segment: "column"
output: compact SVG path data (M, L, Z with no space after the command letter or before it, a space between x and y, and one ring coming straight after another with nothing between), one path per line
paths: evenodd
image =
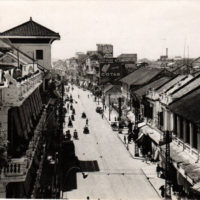
M199 152L200 150L200 131L198 127L197 129L197 148Z
M0 146L7 146L7 136L8 132L7 134L8 128L8 111L9 107L2 107L0 111L0 125L1 123L0 132L2 140L0 142Z
M187 141L187 137L186 128L187 124L185 123L187 123L185 119L183 119L183 140L185 144Z
M177 121L177 136L180 140L180 134L181 136L180 131L181 131L180 124L180 117L178 115L176 119Z
M168 130L168 126L167 128L168 124L168 114L166 110L163 110L163 117L164 119L163 120L164 124L163 129L164 131Z
M190 134L190 145L193 149L193 142L194 132L194 128L192 123L190 122L189 126L190 128L190 132L189 130Z
M0 183L0 198L5 199L6 197L6 185L8 184L4 183Z
M3 82L2 75L3 72L0 68L0 83Z

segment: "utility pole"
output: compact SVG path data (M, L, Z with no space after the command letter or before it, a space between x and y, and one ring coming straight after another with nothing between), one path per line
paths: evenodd
M134 95L134 99L132 99L132 104L134 105L132 105L135 109L135 122L134 133L136 136L137 139L139 132L138 124L139 122L139 114L140 104L139 100L136 95L132 94ZM137 144L135 141L135 157L138 157L139 155L139 149Z
M171 199L171 189L170 172L170 162L171 164L170 155L170 143L172 140L172 135L171 131L167 131L169 130L165 131L164 130L163 140L165 141L166 145L165 160L166 158L165 175L165 199Z
M109 94L109 122L110 120L110 112L111 114L110 109L110 98L111 94Z
M135 106L135 126L134 131L137 137L138 137L139 131L138 127L139 119L139 108L138 101ZM135 141L135 157L138 157L139 155L139 149L137 144Z
M120 124L122 112L121 107L121 97L118 98L119 110L119 115L118 120Z

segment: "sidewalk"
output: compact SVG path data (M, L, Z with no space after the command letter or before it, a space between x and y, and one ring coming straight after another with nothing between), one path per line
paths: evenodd
M151 185L160 197L161 199L161 191L158 189L163 185L165 185L165 179L164 179L157 177L156 168L157 163L147 163L146 166L141 168L142 173L143 173ZM123 134L119 134L118 131L115 131L117 136L125 146L127 150L133 159L139 159L144 162L144 158L142 157L135 157L135 143L133 142L129 144L127 144L127 140L128 130L126 132L126 130L121 133ZM107 121L110 124L115 121L115 117L118 117L118 113L114 110L110 113L110 118L111 120L109 122L109 110L107 106L107 109L104 110L104 117ZM172 192L171 197L173 200L178 199L177 196L175 196ZM103 106L102 102L99 102L99 105L96 101L97 106L99 106L103 107ZM124 141L124 135L126 138L126 144Z

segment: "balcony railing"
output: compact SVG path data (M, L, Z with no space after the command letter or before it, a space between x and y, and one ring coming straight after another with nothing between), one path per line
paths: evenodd
M42 74L40 73L36 73L38 74L33 74L33 75L25 79L20 82L19 81L17 85L19 89L19 96L22 100L27 94L27 93L31 93L33 89L36 89L34 88L38 86L38 83L39 85L42 81Z
M8 161L8 165L4 168L3 167L2 173L5 175L2 175L6 177L13 176L21 176L25 175L25 170L27 166L27 159L25 158L22 158L18 159L10 159L12 160Z
M9 88L8 86L6 89L3 89L3 95L2 103L5 104L10 104L20 106L20 105L23 101L25 99L42 83L42 73L40 72L35 73L30 75L25 78L21 78L20 81L13 78L8 74L6 74L6 78L9 82L13 82L12 83Z

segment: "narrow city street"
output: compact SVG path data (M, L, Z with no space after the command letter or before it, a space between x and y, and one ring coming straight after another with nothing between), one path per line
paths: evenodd
M89 165L90 170L87 171L87 165L83 168L83 171L88 173L88 177L84 180L81 173L77 173L77 189L63 193L63 198L72 199L87 199L88 196L91 199L160 199L158 195L150 184L141 170L146 164L140 160L132 158L124 145L117 136L117 132L112 131L106 119L96 112L97 103L94 102L94 98L90 92L81 89L74 86L74 91L70 90L70 94L72 94L74 101L73 106L76 112L75 117L75 121L73 121L73 128L68 128L67 125L68 120L66 116L66 126L64 130L65 131L69 129L72 134L75 128L78 132L79 140L74 140L76 157L77 156L80 161L96 161L98 164L98 168L95 164L92 171ZM82 119L81 116L82 112L85 112L89 121L89 134L83 134L83 128L86 123L86 119ZM80 96L78 99L78 93Z

